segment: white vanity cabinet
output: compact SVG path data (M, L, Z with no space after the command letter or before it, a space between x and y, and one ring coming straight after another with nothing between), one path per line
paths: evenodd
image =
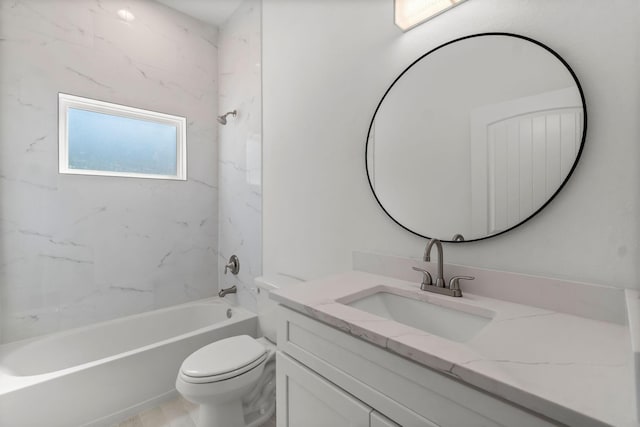
M278 427L324 427L328 426L415 427L546 427L558 425L538 415L499 399L416 363L280 305L278 326L277 383L278 402L277 413Z
M279 403L277 417L279 427L293 427L297 426L314 427L324 427L328 426L341 427L369 427L369 420L371 408L282 353L278 353L276 361L277 365L277 402L286 402L286 406Z
M279 405L277 414L278 426L330 427L400 427L398 425L351 395L289 357L280 352L276 355L278 369L277 384L278 402L285 402L285 405ZM436 427L428 422L425 426Z

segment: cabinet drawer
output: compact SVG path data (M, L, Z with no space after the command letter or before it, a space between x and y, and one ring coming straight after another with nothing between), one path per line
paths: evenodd
M444 375L396 355L287 308L279 306L278 348L403 426L419 425L417 420L427 419L441 427L513 427L547 427L559 425L459 382Z

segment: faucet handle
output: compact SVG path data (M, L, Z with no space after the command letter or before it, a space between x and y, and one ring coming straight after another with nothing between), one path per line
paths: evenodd
M229 270L230 270L232 274L237 275L240 269L240 263L238 258L236 255L232 255L229 259L228 263L224 266L224 272L225 276Z
M425 290L426 285L427 286L432 286L432 277L430 273L425 269L420 268L416 267L412 267L413 270L418 271L423 273L423 276L421 284L421 290Z
M449 284L449 289L453 290L454 291L459 291L461 296L460 284L459 281L462 280L474 280L475 278L476 277L468 276L455 276L450 279Z

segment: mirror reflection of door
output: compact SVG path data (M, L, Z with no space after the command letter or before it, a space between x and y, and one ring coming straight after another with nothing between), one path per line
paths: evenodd
M527 219L536 207L542 206L558 189L571 170L580 147L583 124L582 106L575 102L580 98L575 87L563 89L482 107L471 112L471 177L472 235L485 235L495 234L512 227Z

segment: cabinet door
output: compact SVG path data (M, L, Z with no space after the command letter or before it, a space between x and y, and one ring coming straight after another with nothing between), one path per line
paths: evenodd
M390 420L379 413L375 411L372 411L370 417L370 427L401 427L400 425Z
M278 351L276 356L277 366L277 427L369 427L371 408L302 365Z

